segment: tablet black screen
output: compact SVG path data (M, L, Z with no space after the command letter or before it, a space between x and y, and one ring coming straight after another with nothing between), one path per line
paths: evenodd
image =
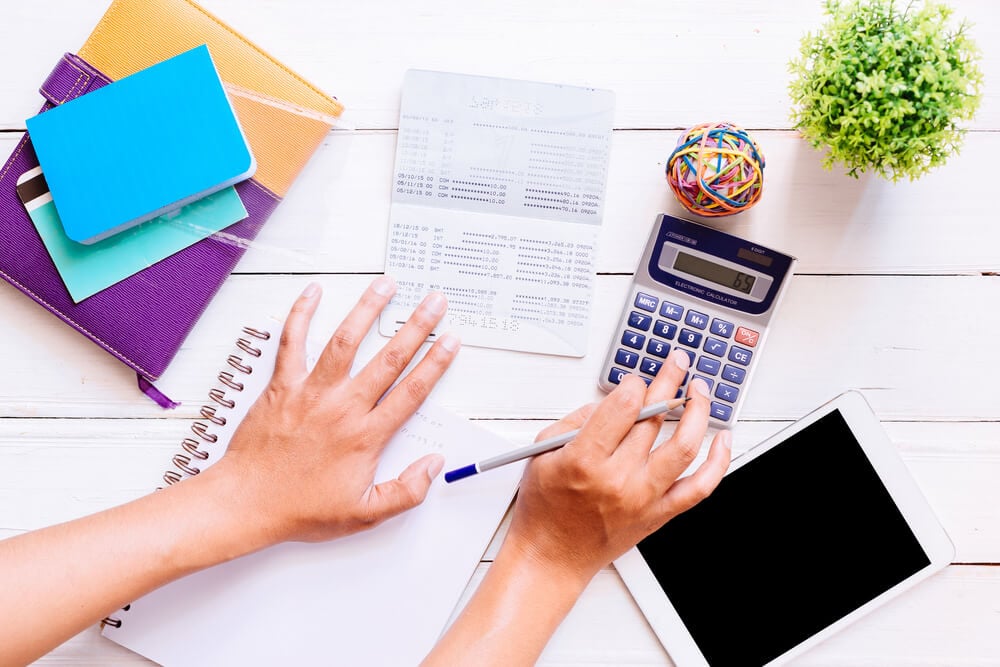
M839 411L834 411L728 475L706 501L677 517L638 545L643 556L712 667L763 665L930 564L929 558L917 541Z

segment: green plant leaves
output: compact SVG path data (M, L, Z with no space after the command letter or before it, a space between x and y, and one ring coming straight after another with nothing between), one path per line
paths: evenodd
M853 177L868 170L895 181L903 177L915 179L941 164L960 147L963 132L958 123L972 119L980 103L982 83L978 48L967 34L968 26L964 21L956 30L949 27L950 7L932 2L909 5L901 12L892 0L827 0L828 23L802 39L799 56L788 65L793 77L789 87L794 125L814 147L826 149L825 168L841 163Z

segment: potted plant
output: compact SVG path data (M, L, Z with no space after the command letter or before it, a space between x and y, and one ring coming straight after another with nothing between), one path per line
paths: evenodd
M950 26L951 8L934 2L899 6L892 0L826 0L827 22L816 32L803 37L800 55L789 64L793 77L789 87L794 125L814 147L827 149L823 165L829 170L835 162L844 165L852 177L869 170L894 182L905 176L913 180L942 164L959 149L963 135L960 123L971 120L980 102L982 82L978 49L968 34L968 24L963 21L956 27Z

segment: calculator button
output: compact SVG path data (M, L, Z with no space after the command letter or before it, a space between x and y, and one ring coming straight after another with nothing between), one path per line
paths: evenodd
M700 379L705 382L709 390L711 390L716 380L701 375L695 374L692 379Z
M655 312L659 300L655 297L641 292L636 295L634 303L635 307L639 308L648 312Z
M731 337L734 329L733 323L718 319L713 319L710 329L710 333L728 338Z
M735 403L738 398L740 390L736 387L731 386L720 382L716 389L715 396L728 402Z
M625 376L629 374L628 371L619 368L613 367L610 372L608 378L608 382L615 384L619 384Z
M732 415L732 407L718 402L711 402L710 407L710 416L721 421L729 421Z
M663 362L648 358L643 358L642 363L640 368L641 372L654 376L658 373Z
M660 315L674 321L679 321L683 313L683 308L676 304L664 301L661 305L660 310Z
M652 379L647 377L639 376L645 383L647 387L651 385Z
M699 347L702 339L702 334L696 332L688 329L682 329L677 340L684 345L695 348Z
M690 361L689 366L694 365L695 361L695 356L696 356L694 352L690 350L682 349L682 351L686 353L689 357ZM677 348L680 349L682 348Z
M745 366L749 364L753 354L752 351L744 349L739 347L733 346L730 350L728 357L729 360Z
M713 375L717 375L721 366L721 362L717 360L703 356L698 359L697 366L697 370L706 373Z
M645 341L645 337L644 335L629 331L625 331L622 335L621 342L624 345L632 348L641 350Z
M672 340L674 337L677 330L677 325L668 322L663 320L657 320L653 327L653 334L661 338L668 340Z
M742 384L746 375L746 370L732 365L726 364L723 370L722 377L724 379L735 384Z
M670 345L664 342L651 338L647 344L646 351L651 354L662 358L666 357L670 349Z
M648 330L652 321L652 317L635 311L632 311L629 316L628 321L628 327L644 331Z
M622 349L618 349L615 358L615 362L629 368L635 368L639 357L637 353Z
M676 393L674 397L675 399L679 399L683 397L685 392L683 388L679 388Z
M704 330L708 324L708 316L699 312L689 310L685 319L685 323L701 330Z
M728 346L727 343L715 338L707 337L704 346L704 350L709 353L716 356L721 357L725 355Z
M759 333L753 330L741 326L737 330L735 336L735 341L742 344L752 347L756 346L759 338Z

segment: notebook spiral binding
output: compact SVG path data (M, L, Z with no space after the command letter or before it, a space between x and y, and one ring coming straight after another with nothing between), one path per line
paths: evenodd
M185 437L181 442L182 451L175 454L172 459L174 468L168 469L163 475L164 482L169 486L189 477L193 477L202 471L196 462L208 460L210 453L200 448L204 443L213 444L218 441L218 435L211 431L213 426L225 426L227 422L224 411L235 407L236 401L226 395L232 392L238 393L243 391L245 385L240 379L240 375L249 375L253 372L252 359L262 356L261 348L255 346L252 339L269 340L271 336L270 332L244 326L242 332L248 337L240 337L236 342L236 346L242 354L232 354L228 356L226 363L231 370L224 370L219 373L218 380L226 389L214 388L209 391L209 399L213 402L200 406L200 419L191 424L191 432L195 437ZM109 616L101 620L102 628L107 625L119 629L122 624L121 618ZM128 611L131 605L125 605L121 611Z

